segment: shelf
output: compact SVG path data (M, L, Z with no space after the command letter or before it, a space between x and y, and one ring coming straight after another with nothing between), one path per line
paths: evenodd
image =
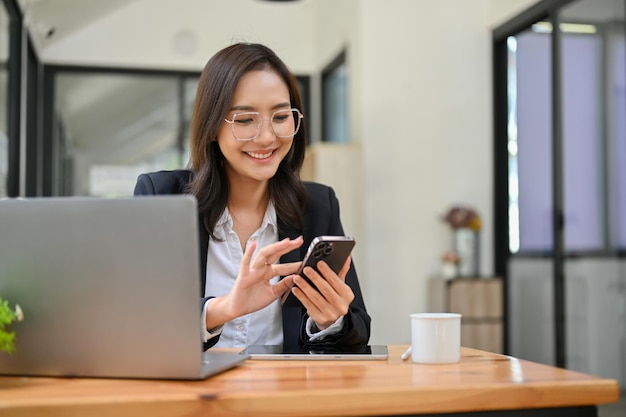
M448 279L437 277L429 280L429 295L428 306L430 312L450 312L462 314L461 329L461 342L463 346L499 353L503 351L503 299L502 280L498 278L466 278Z

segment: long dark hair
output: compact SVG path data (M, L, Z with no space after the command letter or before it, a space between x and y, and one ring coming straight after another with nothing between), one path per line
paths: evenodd
M198 202L198 208L209 234L214 238L214 226L226 207L229 193L229 185L224 165L224 157L217 143L217 135L221 125L229 110L234 92L241 77L249 71L260 70L268 68L276 72L285 82L289 90L291 105L302 111L302 103L295 78L281 59L269 48L260 44L238 43L221 50L210 59L205 66L200 78L190 126L190 168L194 174L188 188L189 193L195 196ZM302 214L306 200L306 193L299 176L306 149L306 129L302 123L294 138L290 151L281 162L276 173L269 181L269 196L276 209L278 224L302 229Z

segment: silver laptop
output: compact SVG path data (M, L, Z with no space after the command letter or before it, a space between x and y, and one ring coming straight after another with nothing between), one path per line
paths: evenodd
M241 364L248 356L235 353L203 353L200 334L200 278L196 200L190 196L154 196L112 199L74 197L0 200L0 295L12 305L19 304L24 313L23 321L13 323L8 329L16 333L16 351L11 354L0 352L0 375L101 377L167 379L202 379Z

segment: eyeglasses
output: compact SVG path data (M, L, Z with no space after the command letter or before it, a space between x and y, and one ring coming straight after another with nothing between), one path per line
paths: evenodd
M259 136L264 120L259 112L234 113L231 120L225 119L223 120L231 125L233 136L240 141L250 141L254 140ZM285 109L275 111L270 118L272 131L277 137L284 138L292 137L298 132L302 118L304 117L299 110L295 108Z

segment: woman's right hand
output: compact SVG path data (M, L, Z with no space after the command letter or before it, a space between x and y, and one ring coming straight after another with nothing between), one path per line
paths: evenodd
M259 310L270 304L278 298L286 291L290 289L293 283L293 275L297 272L302 262L281 264L277 263L281 256L298 248L304 243L301 236L292 240L287 238L259 249L256 255L252 258L257 244L255 240L250 243L244 252L236 281L230 293L223 297L216 298L209 304L206 317L207 329L215 328L233 319ZM276 276L285 276L282 280L274 284L269 281Z

